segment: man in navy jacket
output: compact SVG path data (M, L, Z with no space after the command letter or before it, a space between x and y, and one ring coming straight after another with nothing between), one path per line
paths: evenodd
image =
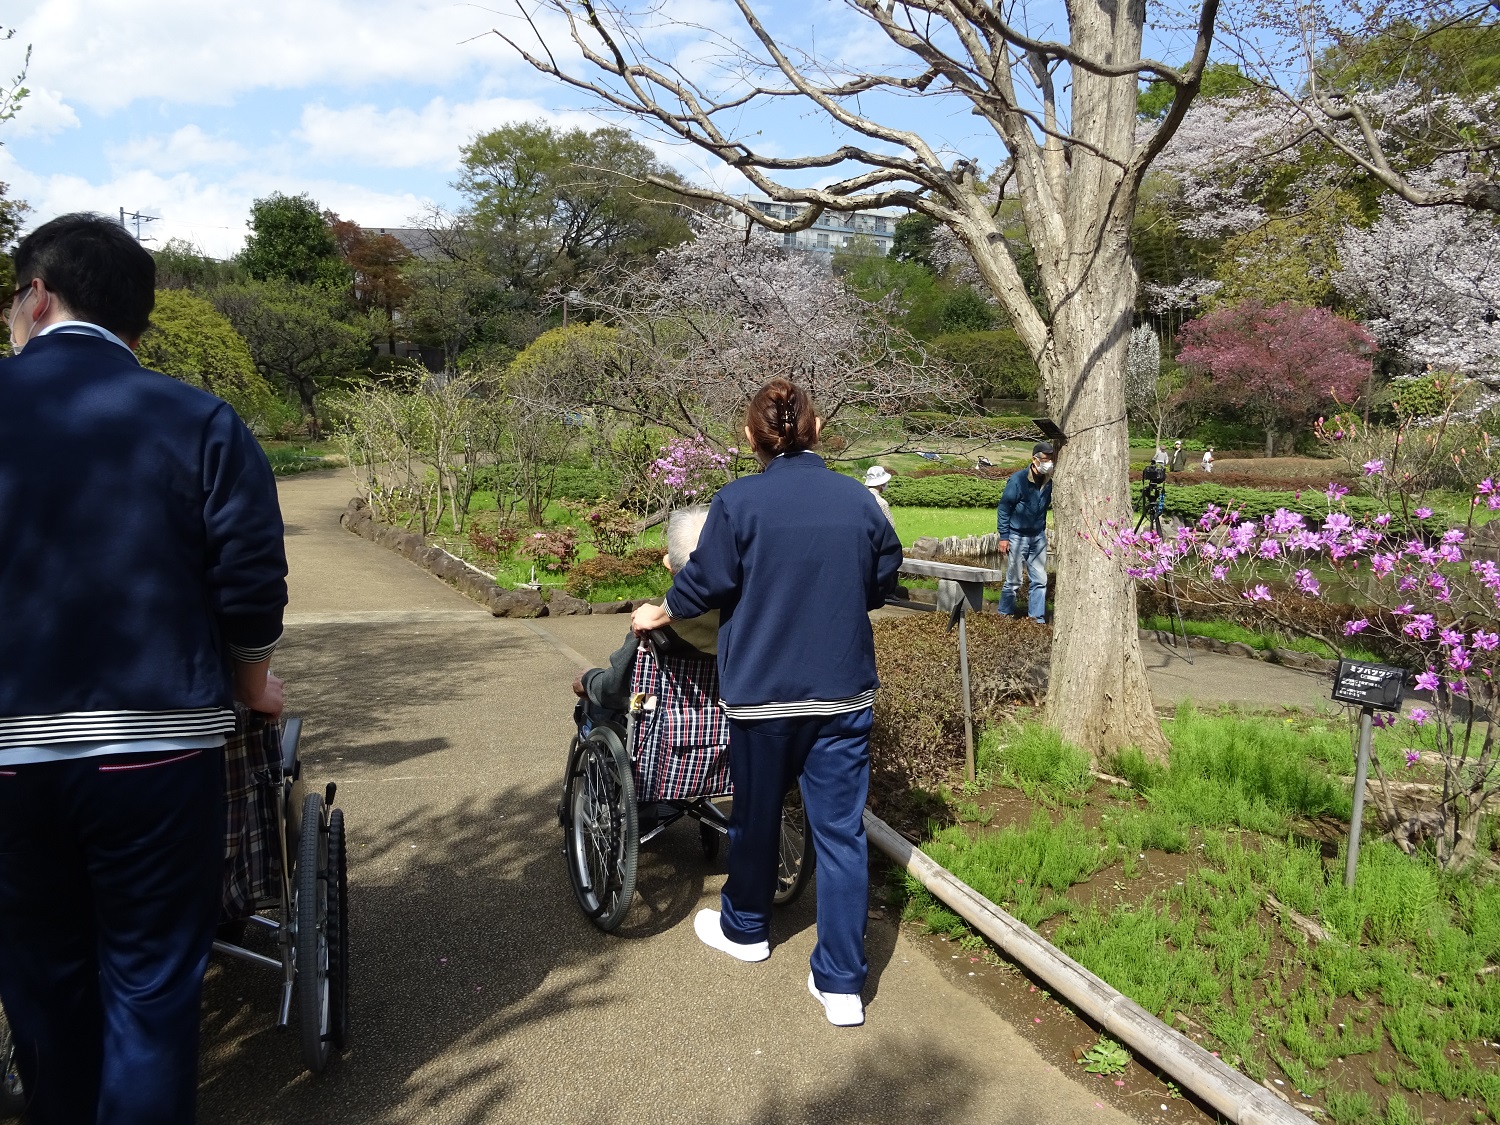
M1013 616L1023 569L1028 579L1028 615L1039 624L1045 621L1047 568L1046 518L1051 505L1054 448L1049 442L1039 442L1034 447L1030 465L1009 477L997 509L997 530L1000 552L1007 557L1007 568L998 609L1001 615Z
M274 715L281 712L282 684L268 673L269 656L281 634L286 567L274 478L258 445L227 403L177 380L142 369L132 353L154 306L155 260L113 220L77 213L45 224L20 242L8 321L15 357L0 361L0 879L0 994L14 1031L30 1121L43 1125L174 1125L195 1119L201 982L218 917L223 863L223 744L234 727L234 702Z

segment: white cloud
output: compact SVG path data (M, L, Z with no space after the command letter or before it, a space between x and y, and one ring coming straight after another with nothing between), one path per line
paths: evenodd
M439 96L417 110L401 107L385 110L367 104L338 109L319 103L305 106L296 137L308 145L319 160L351 162L368 166L407 168L428 167L450 169L458 166L459 148L477 134L513 122L543 118L556 127L598 128L602 121L585 113L555 113L534 102L507 98L490 98L454 104Z
M210 136L196 125L187 125L166 136L157 135L131 139L127 142L106 146L106 156L116 169L150 169L160 173L172 173L206 165L233 165L243 163L249 154L242 145L226 138Z
M524 66L498 38L485 33L494 25L512 23L506 16L454 0L261 0L257 3L221 3L199 0L47 0L19 23L15 42L33 45L31 82L60 90L68 101L107 113L142 99L162 99L170 103L225 104L251 89L301 89L321 84L358 85L395 81L444 85L480 67L490 73Z
M143 225L143 234L164 243L169 238L185 238L215 257L229 257L242 247L251 201L277 190L291 194L307 192L324 207L369 226L402 226L426 208L430 202L414 192L386 192L341 181L291 176L257 168L210 181L186 171L166 175L153 169L119 170L112 178L98 182L70 174L36 175L18 165L8 151L0 148L0 179L11 183L13 196L30 203L32 226L69 211L85 210L114 215L120 208L160 217L161 221Z
M74 110L63 101L62 95L55 90L45 87L29 86L28 96L23 100L16 116L4 126L9 137L48 137L67 129L79 127L80 122Z

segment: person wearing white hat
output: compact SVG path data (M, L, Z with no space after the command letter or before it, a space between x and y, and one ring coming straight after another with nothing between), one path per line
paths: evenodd
M882 495L884 488L893 477L885 468L875 465L866 470L864 484L874 498L888 522L894 529L895 525L889 505Z

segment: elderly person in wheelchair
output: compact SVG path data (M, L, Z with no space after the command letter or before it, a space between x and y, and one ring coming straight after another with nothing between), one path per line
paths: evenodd
M587 669L574 681L573 690L580 699L579 709L580 729L597 722L622 721L629 707L630 687L641 642L632 631L627 631L625 642L612 654L608 668ZM715 658L717 653L719 610L711 610L701 616L675 620L658 632L656 644L662 655ZM666 535L667 549L662 562L673 575L684 566L696 547L709 510L707 505L696 505L675 510L669 516Z

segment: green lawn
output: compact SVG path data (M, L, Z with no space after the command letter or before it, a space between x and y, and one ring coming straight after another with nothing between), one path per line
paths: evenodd
M951 803L960 823L936 830L922 847L930 856L1149 1010L1176 1025L1255 1080L1275 1080L1341 1125L1477 1121L1500 1115L1500 1079L1489 1046L1500 1034L1500 886L1489 875L1439 872L1429 857L1405 855L1368 826L1354 889L1343 888L1343 826L1351 812L1347 777L1353 766L1348 724L1336 721L1198 712L1186 706L1163 728L1172 746L1170 766L1157 766L1130 752L1105 766L1130 781L1129 789L1092 780L1087 756L1038 725L987 731L979 750L980 784ZM907 878L905 917L973 943L959 919ZM1405 774L1399 737L1375 744L1387 771ZM1030 800L1021 812L1002 789L1020 788ZM1290 910L1322 928L1315 936L1291 919Z
M960 508L946 509L903 507L893 507L892 512L899 538L904 546L910 546L916 538L927 536L941 538L950 536L983 535L996 531L996 511L990 508Z

